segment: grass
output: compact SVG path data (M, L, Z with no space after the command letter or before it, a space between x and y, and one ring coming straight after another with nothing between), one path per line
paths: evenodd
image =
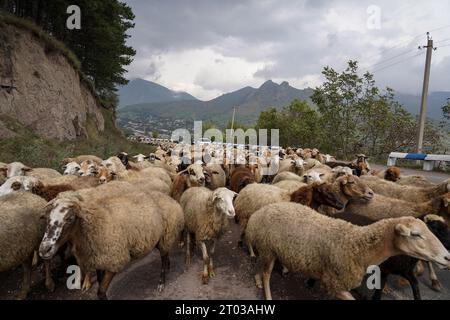
M88 134L87 138L70 141L60 141L42 138L16 120L4 115L0 115L0 120L5 124L7 128L17 133L16 137L8 139L0 139L0 162L11 162L18 161L32 167L44 167L56 169L60 169L60 164L63 158L84 154L92 154L104 159L123 151L131 154L144 153L149 153L155 150L153 147L147 145L129 142L115 126L113 114L111 110L101 109L105 120L105 130L99 133L91 116L89 117L86 126Z

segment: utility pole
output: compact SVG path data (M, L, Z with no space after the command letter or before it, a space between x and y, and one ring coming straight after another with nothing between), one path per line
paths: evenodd
M234 125L235 119L236 107L234 107L233 110L232 122L231 127L232 132L234 133Z
M427 48L424 78L421 105L419 124L419 128L417 144L417 153L422 153L423 149L423 145L424 131L426 122L427 112L427 104L429 88L429 84L431 67L432 54L433 50L436 50L433 45L434 45L433 40L430 36L429 32L427 32L427 45L423 47L419 47L419 49Z

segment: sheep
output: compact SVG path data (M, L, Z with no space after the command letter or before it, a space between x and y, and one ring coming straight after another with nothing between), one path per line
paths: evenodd
M261 288L261 275L266 299L271 300L270 279L275 260L278 260L292 272L298 272L309 278L321 280L322 285L330 295L340 299L353 300L350 290L359 286L369 266L377 265L391 257L401 254L409 255L421 259L435 262L446 268L450 266L450 254L440 242L428 229L425 223L413 218L402 218L383 220L367 227L359 227L338 219L334 219L320 214L308 207L294 203L276 203L264 207L253 214L249 221L246 234L247 241L258 250L258 269L256 274L257 286Z
M179 201L183 193L187 189L193 187L198 187L205 186L206 179L204 173L202 165L196 164L188 166L188 168L180 172L174 177L170 194L171 198L172 197L177 201Z
M107 168L112 172L114 173L118 173L126 170L126 168L118 157L111 157L101 162L101 166L103 166Z
M284 180L274 184L273 185L277 187L285 190L291 193L295 192L297 190L302 187L307 186L305 183L293 180Z
M68 163L62 167L63 173L65 175L78 175L78 172L81 168L80 164L79 164L76 162L71 162L69 163Z
M314 159L310 158L304 160L304 171L307 171L316 167L322 166L322 164L318 161Z
M144 162L144 161L149 159L149 156L146 156L142 154L138 154L138 155L133 156L133 160L134 158L136 162Z
M165 284L165 273L169 266L169 250L175 242L184 225L184 219L183 212L179 204L168 196L158 192L151 191L141 192L136 189L119 191L113 194L107 190L111 187L107 184L94 189L87 189L83 191L62 193L54 200L47 205L47 224L44 236L39 248L39 255L44 259L51 259L60 247L66 243L70 244L74 255L83 272L87 274L97 271L99 285L97 295L99 299L107 299L107 290L115 274L121 272L130 261L145 256L155 247L159 249L161 257L162 265L158 291L163 291Z
M131 170L127 170L116 173L113 172L106 167L100 166L99 171L97 177L102 185L103 184L113 180L130 181L146 179L151 179L155 178L160 180L167 184L170 188L172 184L172 180L168 173L164 169L155 167L146 168L139 171Z
M241 239L240 244L242 244L246 231L248 221L252 214L264 206L272 203L293 201L300 202L305 204L312 205L313 197L318 208L318 203L335 207L335 208L342 209L345 203L342 200L341 192L337 192L333 186L325 185L321 188L320 185L306 186L299 187L297 195L288 191L277 187L273 185L257 184L250 184L243 189L236 198L235 203L236 216L238 217L241 233ZM252 247L247 244L251 257L254 259L255 255ZM317 195L313 195L315 192Z
M78 175L83 177L90 176L94 176L98 175L98 166L94 161L90 160L86 160L80 164L80 170L78 170Z
M375 193L386 196L402 200L413 202L425 202L431 199L444 194L450 191L450 179L445 181L440 184L433 187L423 188L414 187L410 186L403 186L396 183L384 180L377 177L373 176L366 175L361 177L362 181L368 185Z
M75 178L70 180L65 177L62 179L57 178L48 180L40 180L34 177L22 176L18 176L8 179L0 188L0 196L1 196L15 192L30 192L39 196L48 201L54 199L59 193L67 191L84 189L94 187L99 185L99 181L94 177L87 177Z
M325 173L323 173L313 170L311 170L309 171L303 175L303 182L309 185L316 183L324 183L325 181Z
M410 216L417 218L421 217L425 215L433 214L442 216L446 221L450 222L450 192L432 199L428 201L411 203L407 201L392 198L377 194L370 201L362 203L358 201L351 201L346 205L345 212L348 213L363 216L376 221L383 219Z
M290 172L283 172L276 175L272 182L272 184L276 184L279 182L287 180L292 180L300 182L303 182L303 178L299 176L294 173Z
M295 173L299 175L302 175L304 171L304 160L300 158L296 159L286 159L282 160L279 162L279 166L278 173L287 172L291 172Z
M55 170L46 168L31 168L27 166L20 162L14 162L7 165L7 179L16 176L32 176L42 180L42 179L46 179L53 178L61 176L61 174Z
M428 188L436 186L436 184L426 179L425 177L415 175L417 176L402 176L396 183L400 185L411 186L426 188Z
M125 167L128 170L132 169L133 170L139 170L150 167L153 165L149 162L147 161L143 161L145 160L145 156L143 155L139 155L136 157L143 160L138 162L133 162L129 160L129 156L126 152L122 152L117 155L117 156Z
M208 284L209 278L215 276L212 256L215 249L215 240L220 238L226 230L228 226L228 219L235 217L235 211L233 205L233 198L238 194L225 188L219 188L213 191L203 187L195 187L189 189L181 196L180 203L184 211L187 237L186 240L186 264L190 264L191 255L190 250L191 234L195 234L195 242L200 245L202 251L204 267L202 275L202 280L203 284ZM210 242L209 253L207 246Z
M94 162L98 165L100 165L101 164L103 160L100 158L96 156L92 155L82 155L72 158L66 158L62 160L62 165L65 165L72 162L76 162L76 163L80 164L85 161L90 160Z
M378 177L382 179L384 179L388 181L397 182L400 178L401 173L399 168L395 167L390 167L385 170L383 170L375 174Z
M235 192L239 193L245 187L250 184L256 183L256 179L254 174L253 174L249 168L243 167L239 167L235 169L232 172L230 179L230 189Z
M220 188L222 188L226 186L226 174L221 165L215 164L206 164L204 172L206 180L206 185L209 189L214 190Z
M415 272L419 260L413 257L402 255L391 257L380 265L381 277L381 287L375 290L372 299L375 300L380 300L384 288L388 277L391 274L402 276L404 278L409 281L413 294L415 300L421 300L421 296ZM445 248L450 249L450 230L442 217L434 215L428 215L423 218L427 226L440 241L441 241ZM353 214L342 213L335 217L359 226L366 226L374 223L377 221ZM428 264L432 281L432 286L435 290L440 288L441 286L434 271L431 263Z
M25 299L30 290L31 282L31 270L34 253L38 248L45 229L45 222L41 219L46 201L39 197L30 193L15 193L0 197L0 267L0 273L22 265L24 274L20 291L17 296L20 299ZM45 268L46 276L45 285L49 291L54 291L54 283L51 277L49 263L45 263Z

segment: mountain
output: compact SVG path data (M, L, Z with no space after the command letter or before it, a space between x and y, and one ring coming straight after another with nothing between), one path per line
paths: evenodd
M450 98L450 92L433 92L429 94L427 108L427 116L432 119L439 120L442 118L442 108L446 103L447 99ZM418 115L420 111L421 100L421 96L419 95L396 93L396 100L403 104L406 110L415 115Z
M120 103L119 108L126 107L124 106L146 103L153 103L168 102L188 100L198 100L194 97L186 92L180 92L174 91L153 82L137 78L137 79L132 80L126 85L118 88L118 92L120 99Z
M239 123L250 124L254 123L257 119L260 113L270 107L274 107L280 109L286 106L294 99L309 100L312 93L312 89L306 89L302 90L291 87L287 81L280 84L275 83L270 80L258 88L247 87L230 93L224 94L210 101L201 101L197 100L168 102L160 103L144 103L124 107L118 111L119 123L136 122L140 121L150 123L156 119L161 118L182 121L204 120L205 121L211 120L220 124L226 124L231 118L234 107L237 107L236 119Z

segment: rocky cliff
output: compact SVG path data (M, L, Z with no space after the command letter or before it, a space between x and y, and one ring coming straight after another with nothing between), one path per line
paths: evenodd
M28 30L0 22L0 115L7 116L30 128L37 134L45 138L61 140L73 140L79 137L87 137L86 122L88 117L92 120L100 133L104 130L104 119L100 108L88 85L81 81L79 73L72 66L64 56L56 50L49 50L48 45ZM8 138L16 134L4 126L0 118L0 138Z

